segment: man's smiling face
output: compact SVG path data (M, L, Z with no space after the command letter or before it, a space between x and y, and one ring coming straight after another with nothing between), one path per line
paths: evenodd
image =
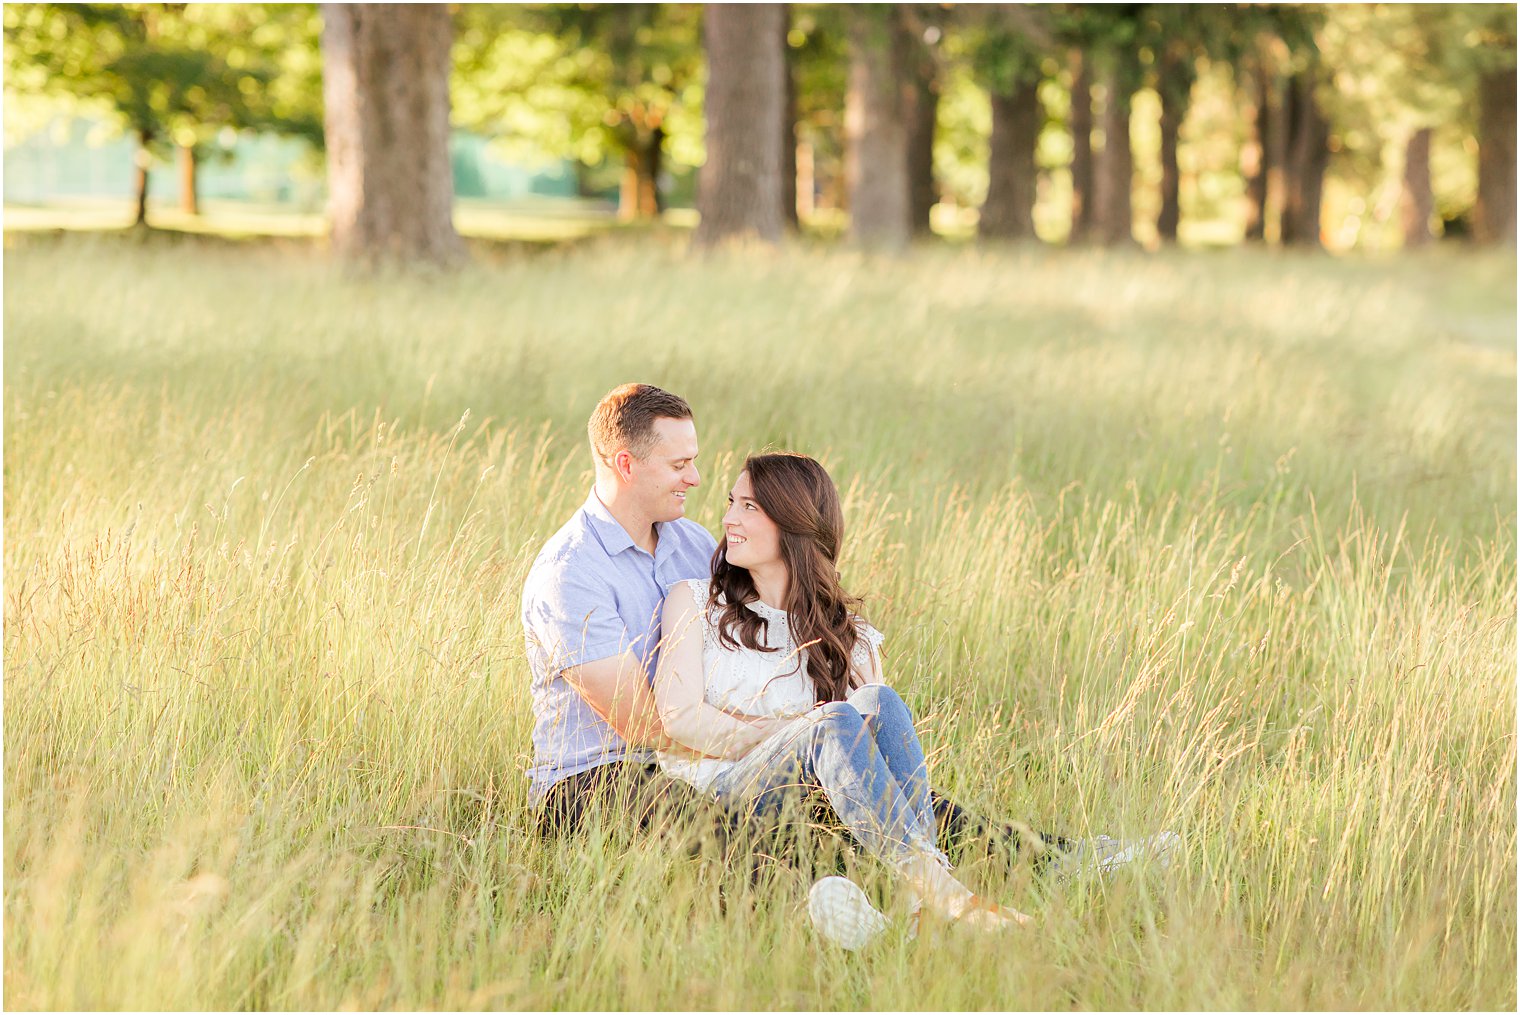
M699 485L700 478L695 462L698 452L696 429L692 419L659 418L654 421L655 444L645 457L631 459L629 488L636 494L639 505L652 522L670 521L684 516L686 491Z

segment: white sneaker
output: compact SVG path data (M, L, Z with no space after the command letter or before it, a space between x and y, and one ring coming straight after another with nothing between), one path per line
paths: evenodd
M838 876L828 876L817 881L810 889L807 908L810 919L820 936L849 951L857 951L867 946L887 930L890 924L885 916L873 907L863 891L848 879Z
M1182 844L1180 836L1173 831L1164 831L1142 839L1125 840L1103 835L1074 843L1071 849L1057 854L1052 860L1050 869L1055 876L1063 879L1086 874L1107 874L1127 865L1140 862L1151 862L1162 868L1168 868Z

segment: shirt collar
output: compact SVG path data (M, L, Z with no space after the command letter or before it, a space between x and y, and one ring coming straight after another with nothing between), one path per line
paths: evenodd
M785 610L774 608L757 599L743 605L768 620L784 619L787 615Z
M743 605L766 620L786 619L788 615L786 610L774 608L758 599L756 599ZM720 602L726 605L728 601L725 595L720 594Z
M587 516L593 530L609 556L614 556L630 548L637 549L637 545L622 524L614 517L593 488L582 509ZM658 537L662 527L661 523L656 523L655 528ZM665 542L662 538L657 545L657 550Z

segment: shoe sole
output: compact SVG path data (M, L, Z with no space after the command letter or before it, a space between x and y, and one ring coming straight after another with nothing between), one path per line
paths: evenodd
M860 951L883 934L890 926L885 916L873 907L863 891L848 879L838 876L830 876L819 880L810 889L807 908L810 920L821 937L848 951Z

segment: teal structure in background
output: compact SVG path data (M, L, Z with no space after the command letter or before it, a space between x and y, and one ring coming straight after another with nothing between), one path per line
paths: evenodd
M136 143L96 121L60 116L44 128L3 151L3 199L6 204L35 205L80 198L131 198ZM320 153L304 140L265 134L224 132L206 151L197 168L197 192L201 199L228 200L289 207L291 211L319 213L325 205L325 180ZM503 202L531 198L577 198L576 172L568 161L530 168L506 162L494 153L489 138L457 131L450 140L455 195L464 198ZM179 173L171 162L157 159L150 169L149 196L164 201L179 198Z

